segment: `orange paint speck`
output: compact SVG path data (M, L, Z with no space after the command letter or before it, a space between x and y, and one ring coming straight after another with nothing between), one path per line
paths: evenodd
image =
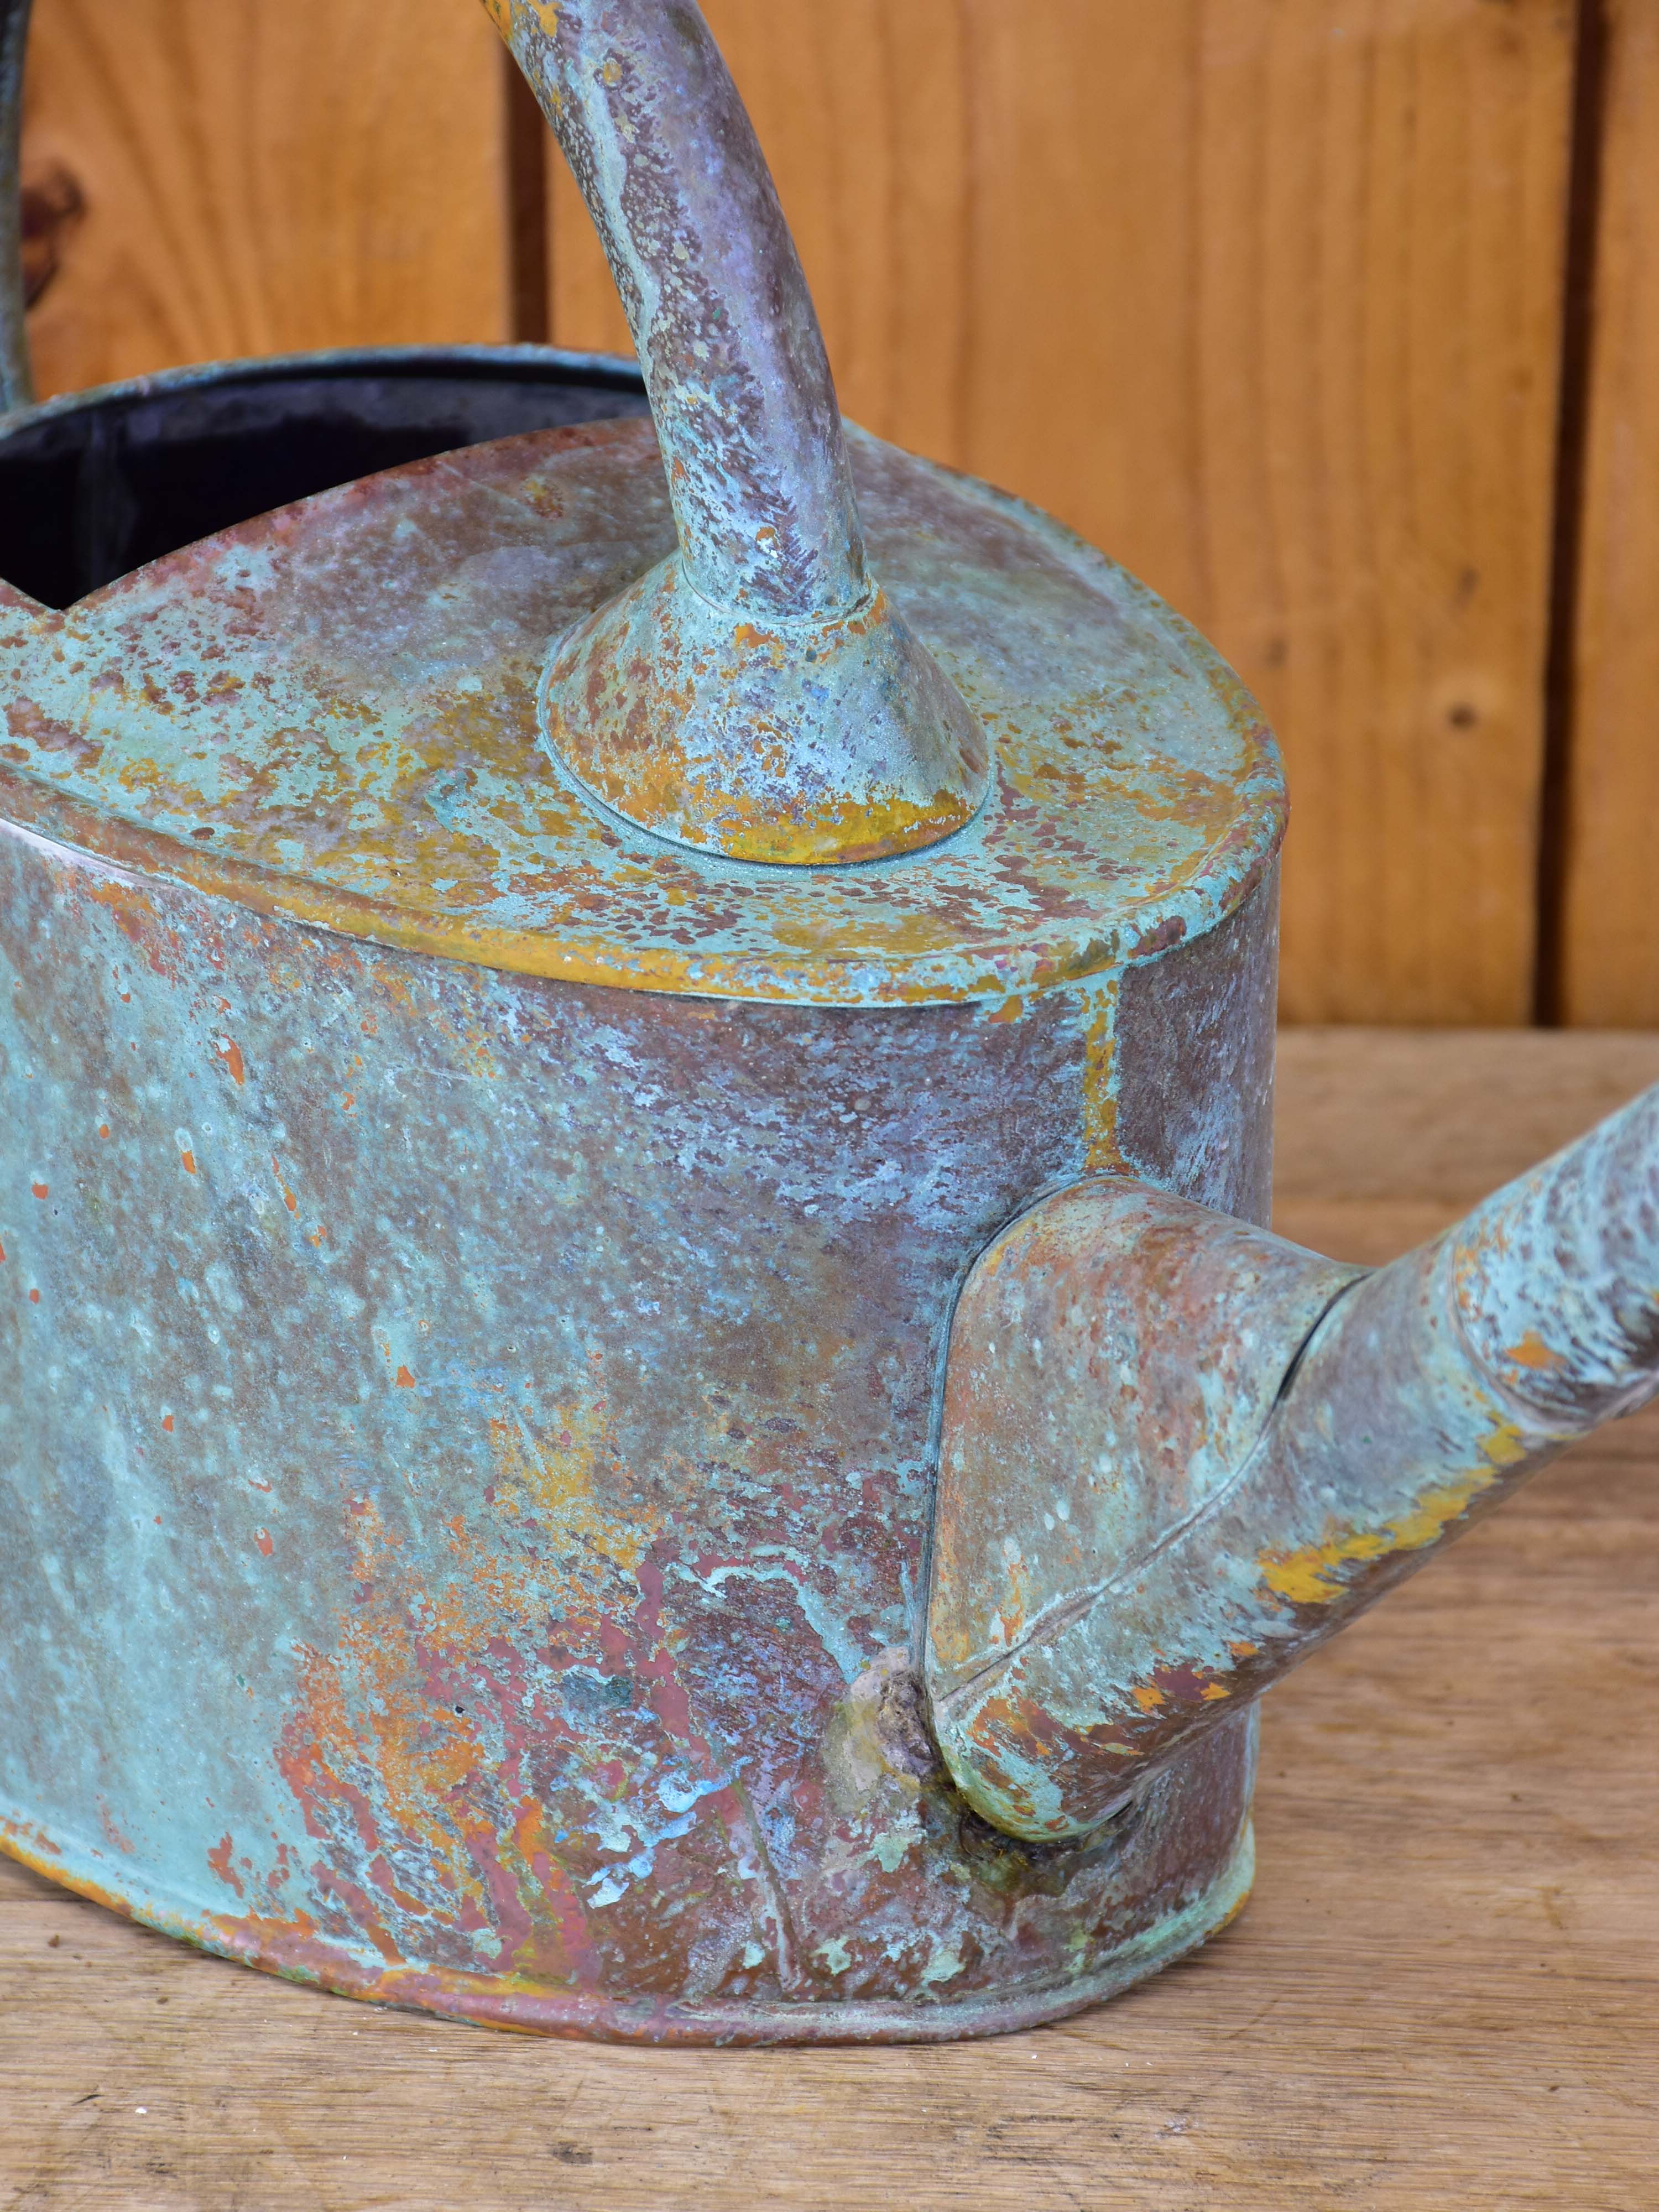
M110 1126L106 1123L103 1123L99 1126L97 1133L100 1139L107 1139L111 1133Z
M234 1040L227 1037L222 1040L217 1049L217 1055L223 1060L234 1081L240 1086L245 1081L245 1061L240 1048Z
M274 1549L273 1541L268 1531L262 1528L256 1530L255 1534L256 1546L262 1556L268 1559L271 1556Z
M161 1425L165 1431L173 1432L174 1426L174 1417L171 1413L162 1418Z
M185 1171L193 1175L198 1171L192 1151L185 1151L180 1153L181 1163Z
M415 1387L415 1379L406 1365L400 1365L397 1371L395 1382L397 1387L411 1388Z
M29 1299L32 1304L38 1304L40 1301L40 1293L38 1288L33 1288L29 1292Z
M373 1018L366 1018L361 1024L362 1033L372 1036L378 1034L376 1021Z
M45 1182L32 1182L31 1187L31 1193L35 1199L44 1200L49 1194L49 1186Z

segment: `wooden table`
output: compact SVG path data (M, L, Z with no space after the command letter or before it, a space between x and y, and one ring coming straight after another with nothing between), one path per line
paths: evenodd
M129 2212L359 2212L360 2208L732 2212L750 2205L1047 2212L1047 2208L1659 2208L1659 1419L1647 1415L1591 1441L1268 1700L1257 1813L1261 1873L1244 1917L1196 1957L1113 2004L1066 2025L977 2046L747 2053L653 2053L517 2039L355 2005L192 1954L0 1863L0 2212L112 2207ZM1289 1033L1281 1059L1280 1226L1341 1256L1382 1261L1659 1075L1659 1038L1351 1031Z

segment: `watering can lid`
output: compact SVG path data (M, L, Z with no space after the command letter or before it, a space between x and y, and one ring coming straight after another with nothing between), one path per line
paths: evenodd
M123 865L358 937L533 975L730 997L862 1005L1006 997L1120 963L1210 927L1245 896L1277 847L1283 803L1276 752L1246 694L1198 636L1141 586L1035 509L854 432L850 452L867 538L888 588L979 715L994 744L995 782L977 817L950 840L896 860L805 870L737 862L680 849L604 816L560 774L538 737L535 689L548 638L673 545L663 472L649 422L629 420L520 436L404 467L302 501L161 558L57 614L0 597L0 813Z
M1248 696L1200 639L1146 590L1036 510L843 427L810 297L750 125L699 14L641 0L572 0L557 11L496 10L583 187L629 310L655 419L538 433L410 465L299 502L166 556L56 614L0 587L0 813L133 867L354 936L535 975L708 995L849 1005L1005 999L1163 950L1231 911L1272 860L1284 819L1277 754Z

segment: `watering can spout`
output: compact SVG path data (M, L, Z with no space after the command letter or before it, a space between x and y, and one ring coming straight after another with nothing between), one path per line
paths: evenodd
M977 1263L957 1308L949 1355L927 1671L936 1735L956 1778L977 1810L1007 1832L1043 1841L1088 1832L1123 1808L1200 1735L1230 1721L1307 1654L1503 1499L1574 1438L1641 1404L1659 1389L1659 1087L1482 1204L1441 1237L1376 1273L1337 1265L1247 1224L1125 1177L1076 1185L1020 1218Z

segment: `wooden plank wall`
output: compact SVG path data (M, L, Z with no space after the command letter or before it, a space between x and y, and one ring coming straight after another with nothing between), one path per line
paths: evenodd
M85 208L63 242L58 270L29 319L37 385L43 393L110 380L180 362L336 345L506 337L508 310L501 47L482 9L458 0L40 0L33 10L25 97L24 186L67 176Z
M1583 475L1576 501L1577 574L1561 803L1565 815L1558 1012L1570 1024L1621 1027L1659 1024L1659 901L1656 901L1655 848L1659 842L1659 11L1651 0L1607 0L1596 74L1594 264L1589 282L1588 386Z
M1037 499L1147 578L1213 636L1261 696L1287 748L1297 813L1286 862L1284 1009L1289 1019L1503 1024L1531 1018L1543 977L1555 1011L1577 1022L1659 1022L1659 945L1644 924L1643 825L1659 818L1659 769L1646 738L1659 502L1659 248L1644 243L1659 217L1659 16L1651 0L704 0L769 150L822 313L846 408L878 432ZM53 391L177 360L315 344L518 335L615 349L626 341L587 219L554 155L544 205L527 202L523 121L481 10L442 0L39 0L25 155L33 175L73 179L85 211L64 221L59 270L33 314L40 381ZM1591 287L1570 258L1586 126L1599 133L1589 245L1596 343L1574 347ZM547 248L544 286L523 249L538 227ZM1585 99L1585 51L1598 58L1597 99Z

